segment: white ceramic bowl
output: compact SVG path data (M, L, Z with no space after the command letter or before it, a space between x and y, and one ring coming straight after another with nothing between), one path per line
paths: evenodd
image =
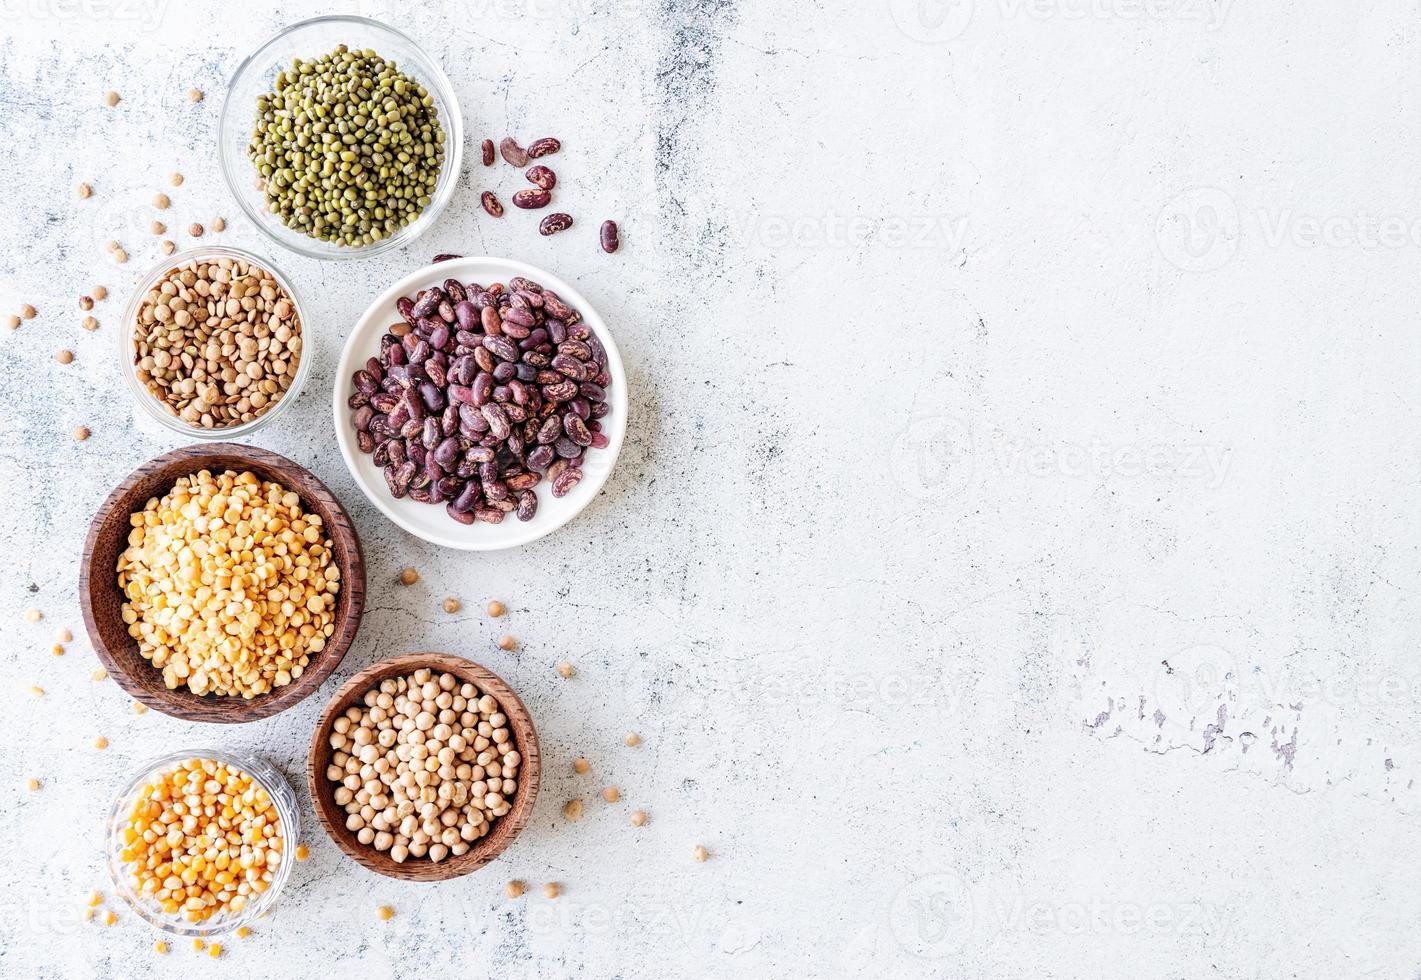
M627 381L617 345L601 316L578 290L556 275L525 263L496 257L482 256L448 260L423 267L390 286L365 311L348 337L338 365L333 393L333 409L336 437L346 463L361 490L387 518L410 533L441 546L470 551L498 550L530 543L564 526L595 498L611 474L623 444L627 425L628 398ZM478 522L465 526L449 517L443 505L422 504L407 498L397 499L390 492L380 468L357 448L348 400L354 391L352 375L379 352L380 341L388 326L401 320L395 300L454 278L465 284L505 282L516 276L524 276L556 292L567 303L577 309L606 350L611 384L608 389L609 414L603 419L603 430L610 443L605 449L589 449L585 456L582 479L566 496L554 499L546 479L535 488L540 503L533 519L524 523L511 514L499 525Z

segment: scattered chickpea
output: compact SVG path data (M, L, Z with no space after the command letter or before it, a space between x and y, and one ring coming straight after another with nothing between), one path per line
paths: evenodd
M567 802L563 809L563 814L565 818L571 821L575 821L581 818L583 811L583 805L581 799L574 799Z
M91 332L97 329L99 325L99 321L91 315L85 317L81 322L81 326L87 331Z
M211 227L214 232L221 232L225 231L226 227L225 219L218 215L211 223Z
M105 245L105 250L111 253L118 251L120 247L119 242L110 239Z
M387 921L393 918L395 913L393 907L386 905L379 907L377 914L382 921Z
M510 880L506 886L506 894L511 900L520 897L525 893L526 889L525 883L520 880Z
M219 958L222 954L223 947L219 943L214 943L209 946L208 953L211 958Z
M197 223L193 223L188 230L189 235L193 237L202 237L204 230L202 225Z
M194 938L193 945L194 952L195 951L201 952L205 947L205 942L199 938Z
M87 440L90 436L90 430L84 426L78 426L73 431L73 438L77 441L81 442Z
M22 322L20 316L11 314L7 319L7 326L12 330L18 329Z
M80 183L77 189L78 197L81 199L87 199L92 195L93 191L92 187L87 183Z
M102 892L96 891L91 892L88 898L88 905L91 907L96 907L103 902Z
M403 569L399 576L399 581L406 586L413 586L419 579L419 572L412 566Z
M177 187L181 186L184 181L183 175L179 172L174 172L169 179L172 186Z
M161 250L165 255L169 255L173 253L176 247L175 243L170 240L164 240L161 244Z
M24 618L27 622L34 623L40 621L43 617L42 612L36 608L29 608L24 614Z
M72 363L74 356L71 350L62 349L55 354L55 356L57 361L62 364L67 364Z
M501 649L507 651L511 651L515 649L516 645L515 639L510 635L503 635L497 642L497 646Z
M55 656L62 656L66 653L65 648L62 644L54 644L51 649L51 653Z
M94 748L98 750L103 750L107 748L109 743L106 737L101 736L96 738L93 744Z
M170 200L166 194L159 192L161 193L156 194L153 200L153 203L155 207L161 210L166 209L170 206Z
M634 810L630 817L630 821L633 826L641 827L647 822L647 814L642 810Z
M117 920L117 916L113 910L106 910L103 921L106 926L111 926L115 924Z
M617 787L613 786L609 786L602 791L602 795L605 801L609 803L617 803L620 799L620 793Z
M192 88L188 94L189 100L193 102L201 102L204 98L204 94L200 89Z
M632 747L638 746L641 742L641 738L637 732L629 732L625 737L624 742L627 746Z
M585 774L590 771L590 763L585 757L578 757L573 764L574 772L578 774Z
M29 777L26 782L26 788L31 792L39 790L41 786L40 781L34 777Z
M125 264L128 260L128 255L124 249L120 248L113 253L114 261L120 264Z
M150 228L151 233L155 235L163 235L166 231L166 225L162 222L156 220L151 223Z
M493 600L488 603L487 612L490 617L497 618L503 616L506 611L504 604L497 600Z
M109 91L105 96L104 101L107 106L112 107L118 105L121 100L119 94L115 91Z
M30 690L31 694L37 697L42 697L45 693L44 689L38 685L31 685Z
M693 851L693 856L696 861L701 862L708 861L709 853L704 846L697 844Z
M106 669L101 667L92 671L90 676L92 681L99 682L107 679L109 675Z
M559 884L555 882L550 882L543 885L543 893L546 898L551 899L557 898L561 893L561 888Z
M442 607L445 612L449 614L454 614L460 611L462 607L461 601L453 597L448 597L443 602Z
M56 642L63 643L67 643L73 641L73 635L69 629L62 627L57 630L55 637Z
M251 931L249 927L243 926L236 929L236 935L240 938L244 939L248 937Z
M96 285L92 290L92 294L95 299L101 301L107 298L108 291L104 285Z
M573 665L569 662L563 661L557 664L556 669L558 674L564 678L569 678L573 676L575 672Z
M92 297L87 295L82 295L78 301L79 306L82 311L88 311L92 309L94 304L94 301Z
M138 715L142 715L147 713L148 709L147 705L140 701L134 701L132 708L133 712Z
M157 940L154 945L154 950L159 954L166 955L169 951L170 948L168 942L161 940Z
M309 850L307 846L303 844L297 846L295 853L295 857L298 862L305 862L309 857Z
M27 320L36 318L37 313L36 308L30 304L24 304L21 308L21 316Z

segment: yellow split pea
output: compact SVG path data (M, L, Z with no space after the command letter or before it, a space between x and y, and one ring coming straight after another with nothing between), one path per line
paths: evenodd
M166 687L249 699L294 682L334 632L336 599L341 579L319 515L304 513L298 495L251 473L226 472L216 476L205 470L179 479L170 492L130 517L129 546L117 563L118 583L127 598L121 614L142 655L162 671Z
M280 818L272 800L247 772L214 760L191 759L153 777L140 791L122 833L123 847L119 855L137 893L168 914L180 915L189 922L203 922L220 912L240 910L271 886L283 857Z

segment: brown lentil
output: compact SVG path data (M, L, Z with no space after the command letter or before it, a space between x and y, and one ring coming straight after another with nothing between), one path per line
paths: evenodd
M204 231L203 226L197 223L193 223L188 230L189 235L193 237L201 237Z
M132 350L137 377L170 413L191 425L207 429L218 429L251 421L272 408L284 396L294 380L302 354L302 325L288 294L267 271L242 260L225 258L190 260L170 270L144 298L133 331Z
M121 100L119 94L115 91L109 91L105 97L105 104L110 107L116 106Z
M78 426L73 431L73 436L76 441L86 441L90 436L90 430L84 426Z
M79 298L79 306L82 311L88 311L92 309L94 304L92 296L84 295Z

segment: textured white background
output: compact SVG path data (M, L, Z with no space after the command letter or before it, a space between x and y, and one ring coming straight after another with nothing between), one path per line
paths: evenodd
M0 527L7 565L0 602L6 745L0 756L0 971L5 977L211 975L737 976L1416 977L1421 958L1418 805L1418 354L1418 5L1154 0L828 0L812 3L549 0L359 4L422 38L456 83L470 138L561 136L559 196L580 224L544 240L524 214L489 221L475 203L488 177L469 153L457 201L424 241L376 261L322 264L276 254L238 220L212 150L224 82L240 58L295 14L259 4L107 0L0 0L0 159L2 312L32 301L41 315L1 340ZM370 560L371 601L356 646L322 694L269 721L221 730L134 714L81 640L61 659L47 653L56 626L79 630L75 581L81 535L97 503L130 468L176 443L137 432L115 358L120 311L132 284L158 257L146 203L172 169L188 175L166 218L179 227L220 214L299 282L319 360L295 411L253 441L310 466L352 510ZM143 760L184 743L260 751L301 784L305 745L324 695L375 658L443 648L486 662L524 694L542 734L547 772L535 818L513 849L481 874L439 887L386 882L352 864L307 820L312 851L273 916L214 965L182 947L160 963L151 932L126 911L115 928L80 923L82 895L105 882L98 829L118 784ZM610 321L632 374L632 426L619 469L597 503L559 535L509 554L442 553L393 529L356 493L330 438L330 372L346 328L384 284L441 251L504 254L550 267L578 283ZM75 297L97 281L111 289L96 334L82 332ZM510 877L566 883L561 900L503 898ZM601 217L623 219L624 251L607 258L593 244ZM511 605L505 624L478 613L493 595ZM437 609L443 594L462 595L469 611L451 618ZM405 563L425 575L413 590L391 585ZM577 794L589 814L568 825L560 804ZM115 268L103 251L119 237L133 261ZM491 646L505 628L523 642L515 655ZM616 807L594 796L607 781L623 788ZM575 755L592 758L595 777L573 778ZM566 657L580 672L564 683L551 666Z

